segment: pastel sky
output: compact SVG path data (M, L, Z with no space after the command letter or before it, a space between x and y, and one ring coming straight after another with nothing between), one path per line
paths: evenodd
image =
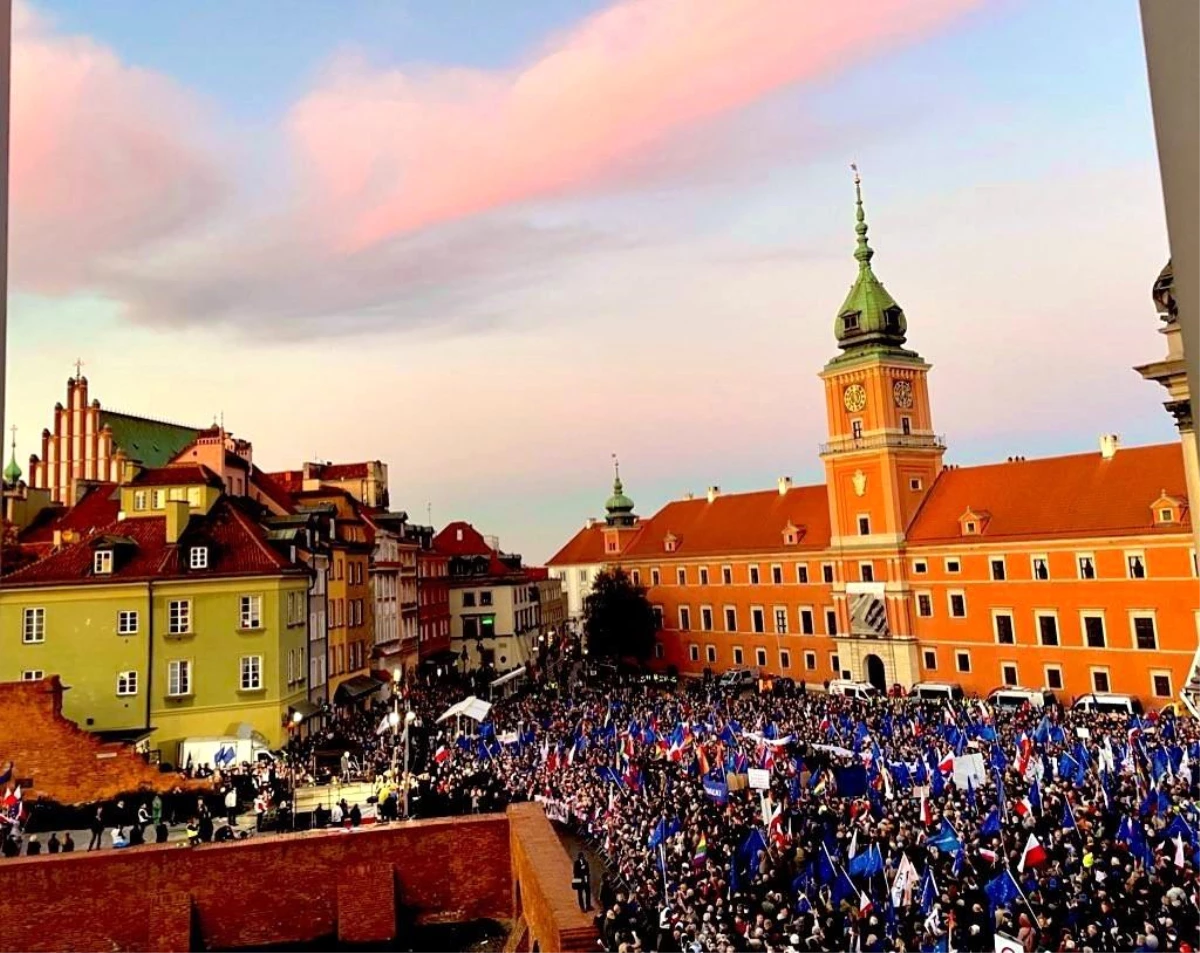
M1175 438L1159 392L1130 369L1164 353L1148 291L1168 254L1136 2L1125 0L521 0L338 0L208 0L204 5L118 0L16 0L8 418L19 427L19 461L36 451L77 356L104 406L204 426L220 412L266 470L297 466L305 459L388 461L395 505L421 520L467 519L533 561L545 560L604 502L616 451L628 491L645 515L686 491L761 489L781 475L815 483L825 420L817 371L833 352L832 319L854 275L851 160L860 164L877 272L907 312L910 343L930 361L935 418L957 464L1092 449L1108 430L1135 444Z

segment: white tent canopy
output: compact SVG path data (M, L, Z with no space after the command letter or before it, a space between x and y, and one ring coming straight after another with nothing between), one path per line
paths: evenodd
M437 718L437 722L441 723L455 716L464 716L480 723L487 718L491 708L491 704L475 696L470 696L453 705Z
M494 689L509 683L522 676L526 673L526 668L522 666L499 677L490 683L490 688Z

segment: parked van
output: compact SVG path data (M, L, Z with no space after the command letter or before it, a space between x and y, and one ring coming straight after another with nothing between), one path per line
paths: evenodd
M1136 714L1140 716L1143 712L1143 707L1137 699L1127 695L1111 693L1090 693L1078 697L1073 706L1075 710L1104 713Z
M747 687L751 687L755 685L757 680L753 672L747 669L731 669L722 674L719 680L719 684L723 687L737 690Z
M911 694L919 699L932 701L943 700L962 700L964 696L963 688L956 683L922 682L914 685Z
M844 696L864 700L878 696L878 691L872 684L848 680L837 679L829 681L828 694Z
M1026 704L1034 708L1055 707L1059 705L1058 699L1052 691L1043 689L1036 690L1023 688L1016 686L1006 686L995 690L988 695L988 702L999 708L1019 708Z
M178 765L182 770L190 764L197 769L206 765L216 768L227 768L244 763L254 764L261 760L272 761L278 757L257 740L232 736L196 737L186 739L180 743Z

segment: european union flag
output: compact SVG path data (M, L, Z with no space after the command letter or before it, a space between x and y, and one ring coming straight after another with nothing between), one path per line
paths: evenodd
M1019 888L1010 871L1006 868L1000 875L986 885L985 889L990 905L994 911L996 907L1008 906L1020 896Z
M981 826L980 833L985 836L992 835L1000 835L1002 828L999 808L993 808L990 812Z

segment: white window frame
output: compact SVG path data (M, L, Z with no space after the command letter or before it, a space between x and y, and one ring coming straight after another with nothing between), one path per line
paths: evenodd
M934 618L934 613L932 592L928 590L919 590L914 592L914 606L917 618ZM921 612L923 596L928 602L929 609L928 613Z
M869 513L856 514L856 520L855 525L858 536L871 536L871 521ZM866 532L863 532L863 526L865 520Z
M703 605L700 607L701 619L701 631L714 631L714 619L712 605ZM705 613L707 613L707 625L705 618Z
M36 681L44 678L44 670L39 669L22 670L21 681Z
M641 584L640 572L637 568L630 571L630 577L631 581L634 586L640 586ZM580 580L581 586L586 584L586 574L581 571L581 576L585 577Z
M785 635L788 634L788 616L787 607L777 605L773 607L774 627L775 634Z
M833 651L829 653L830 666L835 678L842 678L842 672L839 655L837 651Z
M909 481L910 492L920 492L923 488L923 480L919 477L911 477Z
M117 634L122 635L133 635L138 633L139 629L139 612L135 609L118 610L117 630Z
M1157 623L1157 614L1155 610L1147 609L1131 609L1128 614L1129 619L1130 645L1133 650L1142 652L1159 651L1161 646L1160 632ZM1149 619L1153 625L1155 645L1153 649L1142 649L1137 644L1136 621L1139 619Z
M715 644L705 644L705 654L706 664L711 665L716 664L717 658L717 652Z
M145 511L147 508L147 495L145 490L136 490L133 494L133 507L134 511Z
M1047 664L1043 666L1043 672L1044 684L1050 689L1056 691L1063 691L1065 688L1065 681L1061 665L1057 664ZM1058 686L1051 685L1051 672L1056 673L1058 678Z
M96 575L111 575L113 570L113 550L109 549L99 549L93 553L93 573Z
M969 650L955 650L955 672L962 674L971 674L971 658ZM966 661L966 668L963 668L961 663L964 658Z
M738 623L736 606L731 606L727 605L723 607L723 620L725 632L738 632ZM729 624L729 615L731 611L733 614L733 627L731 628Z
M947 590L947 609L949 618L954 619L963 619L967 618L968 612L967 599L965 591L960 589ZM955 595L961 597L963 610L961 614L955 614L953 604Z
M691 631L691 613L690 606L686 605L680 605L677 610L679 631Z
M962 568L962 561L961 557L950 557L948 556L943 558L943 564L944 572L948 575L957 575L961 574ZM956 567L952 569L952 565Z
M1099 577L1096 567L1096 561L1095 554L1091 552L1076 552L1075 559L1077 574L1077 579L1084 581L1096 581ZM1090 563L1092 574L1091 578L1085 575L1083 565L1085 559Z
M707 566L701 566L698 570L699 583L701 586L705 586L709 585L709 570Z
M263 628L263 615L262 611L263 601L261 594L241 594L239 598L239 629L246 631L257 631Z
M822 584L827 585L831 585L836 584L837 580L836 564L831 562L823 562L821 565L821 574ZM826 571L828 568L828 574Z
M875 582L873 561L870 560L858 561L858 570L860 580L864 582Z
M721 565L721 577L723 585L732 585L734 584L733 580L732 567L731 565Z
M295 649L289 649L287 657L287 684L291 686L294 682Z
M138 674L137 670L122 671L117 673L116 695L119 697L130 697L138 695Z
M1006 558L1004 555L997 555L993 554L988 556L988 569L990 581L1008 581ZM1003 577L997 578L995 572L995 563L999 563Z
M1043 647L1058 648L1062 647L1063 637L1062 629L1057 610L1047 609L1034 609L1036 646ZM1057 642L1054 644L1044 643L1041 618L1053 618L1055 625L1055 630Z
M689 658L691 662L699 662L699 646L693 643L688 645L689 651Z
M922 648L922 666L928 671L938 671L938 657L936 649L928 648ZM932 659L932 664L929 663Z
M41 644L45 642L46 626L46 609L42 607L24 607L22 614L22 644Z
M912 570L914 575L926 575L928 572L928 561L923 558L918 559L913 559L912 564Z
M779 656L780 668L783 670L790 670L791 666L790 651L786 649L781 649L779 652Z
M760 669L765 669L768 664L767 650L762 647L755 647L756 666Z
M812 651L804 651L804 667L806 671L816 671L817 665L817 659L816 652Z
M150 506L152 510L162 510L165 506L166 495L164 489L152 489L150 499Z
M816 636L815 613L814 607L806 605L798 607L798 625L797 634L803 635ZM810 624L810 631L805 632L804 621L804 613L809 612Z
M239 691L259 691L264 688L263 669L263 655L254 654L241 656L239 660Z
M1106 666L1094 666L1089 668L1089 678L1092 691L1096 693L1108 693L1112 691L1112 682L1110 669ZM1096 674L1103 674L1105 681L1105 687L1101 688L1096 685Z
M771 580L771 585L784 585L783 572L783 566L780 564L773 564L770 566Z
M1099 648L1104 649L1108 648L1108 632L1105 614L1103 610L1085 609L1079 611L1081 643L1084 649L1093 648ZM1103 642L1102 646L1093 646L1089 643L1086 622L1090 618L1098 618L1101 623Z
M686 571L686 567L677 567L676 578L677 585L682 587L687 585Z
M993 642L998 645L1011 646L1017 645L1017 637L1014 611L1010 608L1006 607L992 609L991 613L993 636ZM1008 617L1012 632L1013 641L1010 643L1001 641L999 637L999 630L998 619L1001 617Z
M1020 685L1019 672L1019 666L1017 662L1012 660L1000 661L1000 683L1006 687L1015 687ZM1013 677L1012 681L1007 680L1005 676L1005 670L1011 667L1013 673Z
M805 585L810 584L809 568L807 563L796 563L796 577L797 585Z
M825 619L826 631L827 636L831 636L835 637L838 635L837 626L837 612L836 607L826 607L824 615ZM830 622L831 618L833 620L831 626Z
M1173 679L1171 671L1167 669L1151 669L1149 672L1149 693L1151 697L1156 698L1170 699L1174 697ZM1167 678L1168 691L1166 695L1161 695L1155 691L1155 680L1158 676Z
M750 585L761 585L761 567L757 564L750 564L748 567L748 580Z
M1148 573L1148 567L1144 550L1128 550L1124 552L1126 568L1126 578L1132 580L1136 579L1145 580L1149 578ZM1135 576L1133 572L1132 560L1136 558L1139 560L1142 568L1142 576Z
M1051 581L1051 575L1049 571L1049 561L1048 554L1044 553L1036 553L1030 555L1030 568L1032 581ZM1043 564L1046 574L1044 578L1037 575L1037 564L1039 561Z
M744 650L742 646L733 646L732 651L733 665L739 667L744 666Z
M755 605L750 607L751 626L750 631L756 634L763 634L767 633L765 609L762 605Z
M186 697L192 694L193 682L192 659L173 659L168 661L167 696L172 697Z
M178 599L168 601L168 635L184 635L189 634L193 631L192 604L191 599ZM176 620L182 620L182 625Z
M207 569L209 564L208 557L208 546L193 546L190 551L189 558L189 568L194 570L201 569Z

